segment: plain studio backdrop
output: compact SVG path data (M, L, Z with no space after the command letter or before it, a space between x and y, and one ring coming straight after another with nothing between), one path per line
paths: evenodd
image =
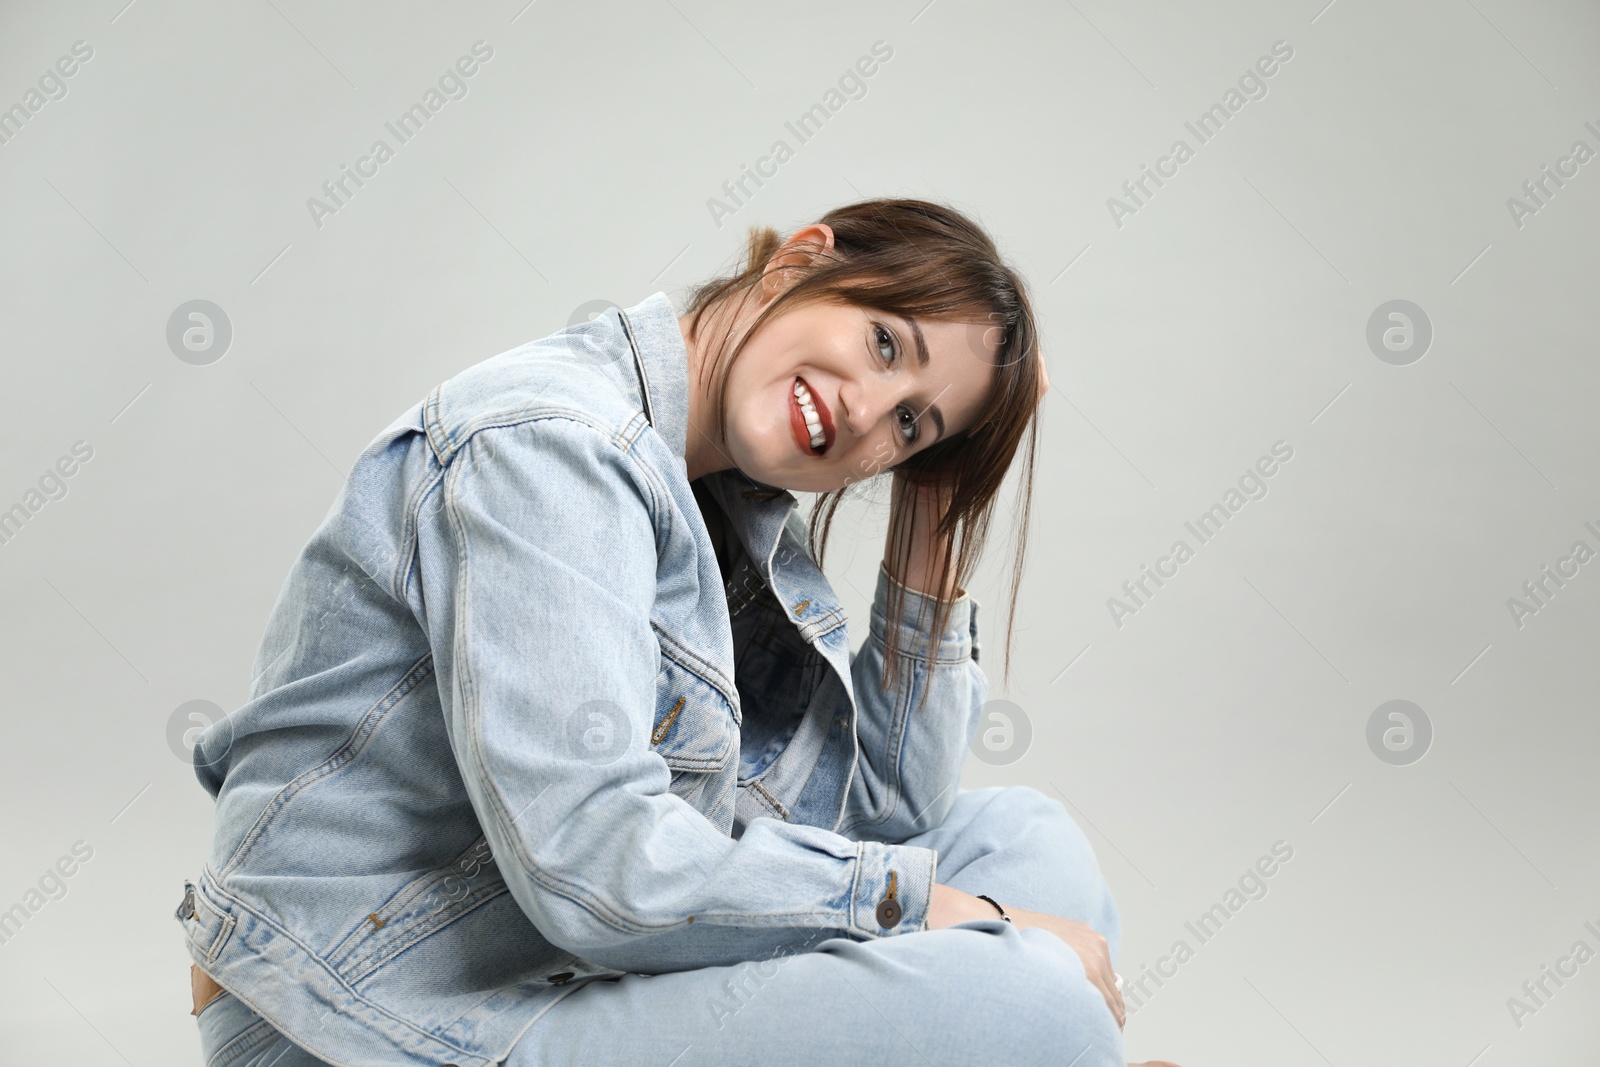
M1600 12L1579 0L976 3L963 0L758 6L703 0L344 3L85 0L0 6L0 347L6 360L0 484L5 744L0 750L0 1061L144 1066L198 1061L177 903L208 850L213 807L186 761L186 734L247 698L253 654L284 578L365 443L441 379L606 306L685 289L735 263L750 223L791 231L840 203L878 195L937 198L979 219L1032 285L1050 370L1011 685L1000 686L1014 496L974 582L993 704L962 784L1026 783L1064 801L1089 835L1122 909L1130 1059L1277 1065L1580 1063L1600 1057L1600 728L1594 714L1600 620L1600 504L1596 285L1600 278ZM861 642L886 519L881 491L842 512L827 568Z

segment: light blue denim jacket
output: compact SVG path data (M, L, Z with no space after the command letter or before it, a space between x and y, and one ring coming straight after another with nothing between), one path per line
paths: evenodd
M806 950L828 936L864 940L924 931L938 853L899 841L944 821L988 686L978 663L977 603L963 593L930 653L933 598L909 591L900 637L902 669L894 692L881 693L888 597L898 586L880 564L867 641L852 653L843 608L808 552L796 497L729 469L695 483L727 515L731 573L725 578L685 464L689 388L686 350L673 305L663 293L478 363L439 385L368 445L283 585L255 662L249 701L204 731L194 749L198 778L217 801L213 845L176 911L194 962L295 1041L333 1063L479 1067L499 1061L546 1009L590 980L683 970Z

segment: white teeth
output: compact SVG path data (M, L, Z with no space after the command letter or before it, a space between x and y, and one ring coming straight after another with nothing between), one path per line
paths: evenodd
M810 437L810 442L813 448L820 449L825 444L826 438L809 391L800 380L796 378L793 391L803 415Z

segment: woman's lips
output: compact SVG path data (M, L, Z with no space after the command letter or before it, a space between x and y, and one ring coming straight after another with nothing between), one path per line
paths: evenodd
M825 454L833 440L834 434L830 416L825 405L815 393L811 391L811 400L822 428L822 434L824 439L821 452L811 447L811 434L798 400L793 393L794 381L804 381L798 377L791 382L789 393L790 422L793 435L799 448L809 456L817 457ZM807 382L806 387L809 393L811 388Z

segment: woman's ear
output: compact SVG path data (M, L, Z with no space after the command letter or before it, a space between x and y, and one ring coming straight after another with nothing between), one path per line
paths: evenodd
M805 266L820 252L831 250L834 246L834 233L829 225L822 223L815 223L803 227L790 236L768 262L763 274L762 282L764 299L774 296L787 284L785 280L787 268Z

